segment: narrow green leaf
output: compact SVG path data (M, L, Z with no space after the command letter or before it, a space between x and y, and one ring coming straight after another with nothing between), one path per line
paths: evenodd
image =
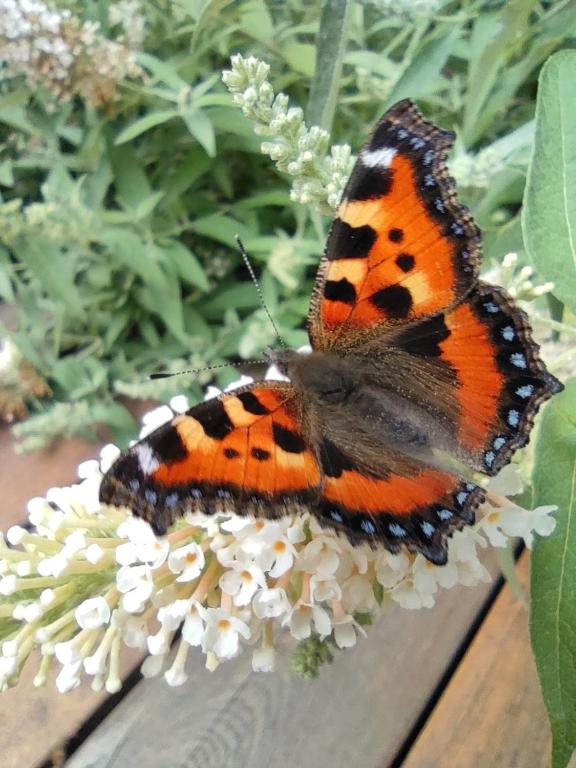
M448 32L426 43L415 57L396 83L386 101L388 106L406 97L415 98L426 94L435 83L448 59L460 34L460 26L450 28Z
M10 302L14 301L15 296L9 270L4 264L0 264L0 297L3 301Z
M351 4L350 0L324 0L317 37L316 48L316 60L314 76L312 81L307 109L307 121L309 125L317 125L330 132L339 91L343 59L347 44Z
M274 26L272 18L264 0L250 0L241 4L241 24L243 32L257 40L265 42L273 40L274 34Z
M198 259L182 242L171 239L158 244L156 247L162 250L166 257L173 265L175 270L181 279L194 286L199 288L203 291L208 291L209 287L208 281L205 273Z
M214 128L211 121L204 111L194 108L189 108L181 110L180 114L190 132L202 146L210 157L214 157L216 153L215 136Z
M556 514L557 528L551 536L539 540L533 554L531 573L531 638L545 701L552 727L553 743L553 757L552 768L565 768L576 746L576 449L576 378L566 383L565 391L553 399L543 413L535 449L535 467L533 475L534 505L557 504L559 508Z
M191 229L214 240L231 246L237 249L235 237L237 234L244 240L248 240L251 235L251 231L243 224L230 217L219 214L213 214L195 220L190 226Z
M0 103L0 123L3 123L15 129L32 136L38 135L39 131L29 120L24 109L19 106L10 106L2 107Z
M147 198L146 198L139 203L134 212L137 220L141 220L146 218L152 213L163 198L166 193L162 190L153 193Z
M139 237L128 229L119 227L108 227L99 236L100 241L106 245L112 255L121 264L125 266L133 272L141 276L145 283L151 285L165 284L164 274Z
M576 312L576 189L574 182L576 175L576 133L573 128L576 123L576 51L562 51L550 58L541 71L536 111L536 127L533 153L528 175L522 214L523 233L529 259L542 277L555 283L554 294L571 309Z
M110 147L109 154L119 197L124 204L135 209L141 202L152 194L152 189L147 176L131 146Z
M146 69L158 80L163 82L173 88L176 92L189 87L188 83L179 75L175 67L168 61L163 61L150 54L142 52L138 52L137 57L137 62Z
M472 39L473 49L477 54L471 59L470 84L466 94L466 100L464 112L463 131L467 147L472 144L479 138L476 124L500 72L520 44L528 26L528 19L537 0L512 0L504 5L502 10L489 16L479 15L477 23L482 31L479 37L479 44L474 45L475 34Z
M0 186L12 187L14 183L13 168L12 162L9 159L0 163Z
M173 109L149 112L143 117L138 119L122 130L115 139L115 145L121 145L130 141L154 127L161 125L177 116L178 112Z

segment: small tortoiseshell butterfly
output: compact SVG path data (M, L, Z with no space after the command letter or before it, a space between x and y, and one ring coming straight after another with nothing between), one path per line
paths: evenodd
M540 360L526 316L504 290L478 280L481 251L480 234L468 210L458 203L445 161L455 135L426 121L414 104L405 99L384 114L358 159L348 183L320 263L308 319L311 354L282 350L271 356L290 381L260 381L205 402L178 416L123 453L102 480L100 501L128 507L149 522L157 533L164 533L175 518L192 509L211 514L228 511L272 518L307 509L324 525L342 532L353 542L381 543L393 553L404 547L442 565L447 559L446 539L456 529L472 522L484 492L471 479L473 470L493 476L526 441L539 405L563 387Z

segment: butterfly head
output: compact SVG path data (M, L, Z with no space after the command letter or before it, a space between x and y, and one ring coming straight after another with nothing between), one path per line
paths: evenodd
M278 367L281 372L289 378L296 390L301 392L307 400L311 400L319 405L344 403L358 383L352 369L342 358L332 354L320 352L304 353L288 349L266 351L270 360Z

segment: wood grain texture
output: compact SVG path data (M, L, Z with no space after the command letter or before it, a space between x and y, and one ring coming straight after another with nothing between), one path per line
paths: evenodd
M550 761L550 731L539 687L534 660L530 649L527 611L506 586L502 591L461 663L404 763L403 768L533 768L548 768ZM528 581L528 558L525 553L519 565L519 579L524 586Z
M276 673L251 673L249 655L223 664L214 674L204 670L200 653L191 652L187 685L171 690L162 679L141 681L66 764L66 768L225 768L294 768L349 768L355 766L381 768L389 763L422 710L487 595L491 584L474 589L458 588L442 594L434 610L409 611L394 607L355 649L339 654L332 666L324 668L318 681L303 681L289 674L285 657Z
M87 685L64 696L56 692L52 680L45 689L35 689L32 684L36 670L35 659L30 659L23 673L20 686L0 694L0 765L4 768L31 768L43 762L55 750L72 736L84 721L106 697L106 693L95 694ZM58 441L49 451L21 456L14 453L12 436L6 427L0 430L0 492L0 529L5 530L11 525L23 522L26 516L26 501L36 495L42 495L50 486L70 484L75 481L76 467L83 460L97 455L97 446L80 440Z
M54 443L49 450L32 454L18 455L14 449L14 441L9 429L3 425L0 429L0 498L3 502L0 506L0 529L5 530L11 525L24 522L27 514L26 503L32 497L44 494L50 486L67 485L77 481L76 472L78 464L86 459L98 457L98 445L79 439L59 440Z

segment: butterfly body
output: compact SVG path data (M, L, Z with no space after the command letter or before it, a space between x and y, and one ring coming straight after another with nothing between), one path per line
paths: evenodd
M502 289L479 282L480 236L469 212L457 202L444 162L454 136L425 121L412 103L404 100L383 116L360 156L345 191L320 264L308 321L312 351L308 354L282 349L270 355L289 381L260 381L191 408L125 452L103 479L100 495L102 502L127 506L163 533L176 517L194 509L209 514L229 511L273 518L309 509L322 524L344 533L351 541L385 545L392 553L404 548L421 553L436 564L447 561L446 538L455 530L471 522L484 493L473 479L475 471L493 476L526 441L539 405L562 387L541 362L525 315Z

